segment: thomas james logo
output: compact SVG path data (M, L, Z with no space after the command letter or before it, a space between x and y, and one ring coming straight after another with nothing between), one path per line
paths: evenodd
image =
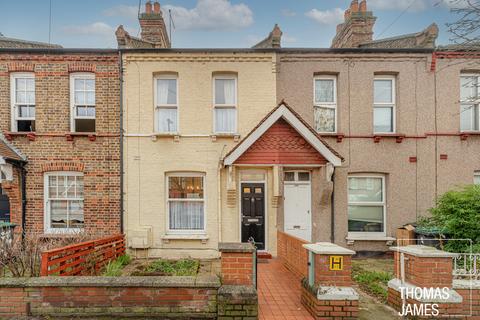
M450 297L450 291L448 287L438 288L405 287L400 287L401 298L403 302L401 311L397 313L401 316L410 316L415 317L424 316L435 317L439 315L439 307L438 303L426 302L408 303L408 299L419 301L431 301L448 300Z

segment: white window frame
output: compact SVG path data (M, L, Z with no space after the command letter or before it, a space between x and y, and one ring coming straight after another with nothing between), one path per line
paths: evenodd
M392 132L375 131L375 116L373 112L373 132L377 134L389 134L396 133L396 76L381 75L383 76L374 76L373 87L373 109L377 108L385 108L389 107L392 108ZM377 80L388 80L392 82L392 103L375 103L375 95L374 82Z
M10 97L11 105L11 128L12 132L18 132L18 125L17 121L21 120L25 120L36 121L34 117L24 117L20 118L18 115L18 108L16 100L16 79L21 78L27 78L35 80L35 74L32 72L14 72L16 73L11 73L10 77L11 99ZM35 93L35 104L33 105L35 108L35 115L36 113L36 82L34 89Z
M49 176L80 176L84 177L84 174L82 172L68 171L53 171L51 172L46 172L44 175L44 229L45 233L76 233L80 232L84 230L84 228L51 228L51 218L49 202L51 199L49 193ZM84 181L84 189L82 198L63 198L60 200L78 201L82 200L85 206L85 179ZM85 208L83 213L85 219Z
M212 79L212 91L213 113L213 130L214 134L225 135L236 135L238 131L238 76L229 74L221 74L217 75L214 75ZM234 80L235 84L235 93L234 97L235 99L233 105L229 104L217 104L216 99L215 84L216 80ZM234 108L235 110L235 126L233 132L224 132L216 131L216 108L223 108L227 109Z
M349 174L347 180L347 227L348 237L363 238L367 239L370 238L376 238L386 236L387 224L387 207L386 192L385 175L361 175ZM383 206L383 232L368 232L348 231L348 222L349 218L348 213L348 205L363 206ZM350 183L350 178L380 178L382 182L382 202L351 202L348 198L349 189Z
M169 134L174 135L180 133L180 123L179 118L180 120L179 105L179 76L172 74L165 74L161 75L154 76L154 129L155 133L158 133L167 135ZM157 89L157 80L176 80L176 104L158 104ZM176 109L177 115L176 119L177 121L176 125L177 131L160 131L158 125L158 114L157 109Z
M475 181L477 178L480 182L480 170L478 171L474 171L474 177L473 181L474 179L474 184L476 184ZM480 184L480 183L478 184L479 186Z
M70 123L70 129L72 133L76 133L75 120L78 119L91 119L95 120L95 130L97 130L97 123L96 119L97 111L97 83L95 73L70 73L70 112L71 116ZM76 116L75 92L75 79L86 79L95 81L95 106L94 104L95 110L95 116Z
M330 134L338 132L338 120L337 91L337 76L333 75L315 75L313 82L313 96L314 116L314 120L315 130L319 133L325 133ZM318 131L315 124L315 113L317 108L323 108L334 109L335 111L334 127L334 131ZM334 90L333 98L333 102L322 102L318 103L316 100L316 80L333 80Z
M168 235L206 235L207 229L207 208L206 204L207 200L206 191L206 174L199 172L170 172L165 175L166 177L166 190L165 194L166 204L166 229ZM170 229L170 201L180 201L203 202L204 225L202 230L195 229L191 230L184 229L180 230L176 229ZM169 177L201 177L203 180L203 199L198 199L194 198L190 199L184 199L174 198L170 199L169 194Z
M460 78L460 87L461 85L461 78L466 77L476 77L477 79L477 98L476 100L466 101L461 100L461 96L460 99L460 119L459 117L460 132L479 132L480 130L480 74L461 73ZM471 118L472 124L476 119L478 127L477 131L476 129L470 130L463 130L461 126L461 118L462 106L464 106L465 105L472 105L474 106L472 107L477 109L477 119ZM460 89L461 91L461 86Z

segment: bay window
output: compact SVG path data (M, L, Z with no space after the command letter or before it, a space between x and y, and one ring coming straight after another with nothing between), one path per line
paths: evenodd
M156 91L155 98L155 117L156 121L155 126L155 131L159 133L178 133L178 111L177 78L172 76L163 76L155 79L155 87Z
M70 79L71 83L71 113L72 117L71 122L71 128L72 132L95 132L96 128L96 103L95 80L95 74L72 74Z
M35 115L36 111L35 102L35 77L33 73L14 73L11 77L11 96L12 108L11 112L12 116L12 131L17 132L30 132L35 131Z
M480 75L476 74L466 74L461 76L460 81L460 125L461 131L480 131L480 112L479 107L480 103L479 82Z
M337 129L337 92L336 77L332 76L317 76L314 80L314 122L316 131L322 133L334 133Z
M374 133L394 133L395 131L395 78L392 76L380 76L374 78Z
M204 183L205 175L197 173L180 173L176 174L169 174L167 177L167 183L168 197L167 201L168 213L168 228L169 232L177 233L190 232L190 233L201 232L205 231L205 202Z
M236 133L237 119L237 79L235 76L214 76L214 133L225 134L232 134Z
M385 188L385 180L384 176L352 176L348 178L348 232L351 233L385 233L385 215L386 211Z
M84 182L82 173L74 172L50 172L45 174L45 179L44 184L45 188L44 192L45 210L45 226L46 232L66 232L80 230L84 228Z

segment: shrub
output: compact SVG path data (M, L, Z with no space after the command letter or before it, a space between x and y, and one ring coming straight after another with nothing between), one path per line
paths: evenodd
M121 276L123 268L131 262L131 257L128 255L124 255L119 257L115 260L109 261L107 265L106 265L104 269L103 276L115 276L113 277Z
M442 195L437 201L436 206L430 210L432 218L423 222L425 224L434 225L440 229L442 233L447 235L449 239L471 239L471 243L469 240L459 241L447 241L444 247L445 250L452 252L470 252L471 248L475 252L480 252L480 186L476 185L471 185L458 190L451 190ZM473 249L470 245L473 244Z

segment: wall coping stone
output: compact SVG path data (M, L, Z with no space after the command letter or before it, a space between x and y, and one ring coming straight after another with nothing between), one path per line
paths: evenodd
M354 255L356 252L352 250L345 248L333 243L327 242L317 242L319 243L308 244L304 244L303 247L309 251L310 251L316 254L327 255L336 255L334 254L343 255Z
M241 253L252 253L255 251L255 247L250 243L227 242L223 242L218 244L218 249L220 252Z
M329 286L319 286L317 293L317 300L344 300L357 301L359 300L359 296L355 289L351 287Z
M220 279L214 275L206 275L197 277L189 276L141 276L119 277L87 276L58 276L22 278L0 278L0 288L5 287L155 287L162 288L167 287L196 288L202 288L209 287L218 289L221 285Z
M430 298L431 299L426 298L416 299L412 299L422 303L462 303L463 301L463 297L453 289L449 288L448 291L449 295L449 299L438 298L440 299ZM396 291L401 293L400 287L414 288L419 287L407 282L403 284L402 284L400 279L396 278L394 278L388 282L388 287Z
M462 279L454 279L452 285L453 288L456 289L476 289L476 290L480 289L480 280L476 280L470 279L472 280Z
M252 286L236 285L222 285L218 290L218 296L220 300L222 298L231 301L257 301L257 293L256 289Z
M460 255L456 253L452 253L436 249L436 248L423 245L409 245L407 246L395 247L391 247L390 250L402 253L405 253L413 256L431 258L456 257Z

